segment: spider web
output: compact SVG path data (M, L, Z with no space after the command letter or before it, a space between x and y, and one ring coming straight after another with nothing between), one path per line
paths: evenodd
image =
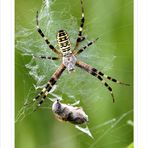
M25 28L21 26L17 27L16 34L16 50L21 53L22 56L29 59L25 66L28 70L29 74L34 80L33 87L30 87L29 90L24 99L24 103L32 100L37 93L43 88L54 72L59 66L61 61L56 61L36 59L32 55L40 56L41 55L49 55L54 56L54 53L52 53L41 37L37 33L34 19L31 23L33 24L34 28ZM44 109L49 110L52 103L52 98L56 97L61 99L66 103L74 103L80 101L80 106L83 106L86 111L90 112L91 108L90 106L97 102L104 100L103 96L105 88L90 76L80 69L76 68L76 73L68 74L66 70L58 81L56 87L48 97L44 104L40 109ZM53 9L54 5L57 1L51 1L45 0L42 7L39 12L39 25L52 44L57 48L56 34L58 30L63 29L67 31L70 37L71 42L73 47L74 47L78 32L79 26L79 22L77 18L70 13L71 9L70 5L60 1L59 5L63 4L65 8L62 8L62 11L58 9ZM117 48L117 44L125 44L123 43L116 43L104 42L102 38L112 30L108 31L103 31L99 34L100 40L91 47L82 53L78 58L83 61L104 72L105 73L112 69L113 63L116 58L121 58L125 59L125 57L119 56L115 56L114 52L106 53L103 48L110 48L110 50ZM127 117L132 114L132 110L130 110L125 113L111 119L101 124L95 126L83 128L75 127L90 136L90 130L96 136L103 129L105 133L97 138L94 136L96 139L94 143L90 147L92 148L107 135L111 135L116 130L129 126L133 124L131 120L128 120L122 124L119 123ZM16 118L16 122L20 121L29 115L31 115L33 112L34 105L31 104L30 106L22 107L18 113ZM89 20L85 25L84 34L87 38L85 42L81 44L81 47L97 37L98 37L98 33L94 35L88 36L87 32L91 32L86 28L93 23L95 24L97 18L93 18L90 23ZM64 138L57 143L62 143L68 140L74 136L70 136L69 138ZM109 14L101 18L100 22L101 26L103 23L103 19L111 15ZM128 23L127 26L122 26L117 29L120 29L128 27ZM117 140L113 142L120 142L123 140L116 138ZM82 134L75 134L74 137L81 135ZM117 13L119 8L113 13ZM88 89L88 86L91 86L91 89ZM105 99L106 102L111 100ZM95 108L92 112L96 112ZM127 6L128 6L132 3L128 3ZM55 142L50 145L55 145ZM36 14L35 10L33 14ZM108 94L108 98L111 97ZM103 114L103 109L101 111ZM81 17L81 14L78 16ZM26 85L26 82L23 83ZM93 92L97 92L97 94Z

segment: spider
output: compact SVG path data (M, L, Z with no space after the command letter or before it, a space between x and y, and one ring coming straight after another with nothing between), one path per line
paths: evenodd
M38 14L38 10L36 16L36 20L37 30L40 35L45 41L49 48L56 54L57 54L57 57L45 56L39 56L39 58L44 59L57 60L62 59L62 63L52 76L46 85L41 91L33 100L34 101L38 101L38 106L39 106L43 103L47 96L50 91L62 74L65 70L66 68L70 74L72 72L75 70L75 66L79 67L93 76L99 79L103 85L107 88L111 95L114 103L115 100L111 86L107 83L105 79L107 79L119 84L128 85L130 85L121 82L111 77L104 74L103 72L99 71L95 68L77 59L77 56L81 53L87 48L95 43L98 39L98 38L88 43L87 45L80 48L79 47L80 43L84 41L85 39L85 37L83 35L83 28L85 20L84 14L83 1L84 0L80 0L81 6L81 21L76 42L74 49L71 48L71 43L68 34L65 30L59 30L56 36L58 44L60 51L55 48L50 42L47 38L42 31L39 26Z

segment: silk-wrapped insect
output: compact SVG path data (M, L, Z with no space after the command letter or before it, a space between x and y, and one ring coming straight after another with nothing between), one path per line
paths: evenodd
M70 105L59 102L61 101L57 99L53 104L52 106L52 110L56 118L61 121L67 121L73 124L78 125L83 124L88 122L88 117L84 111L83 108Z

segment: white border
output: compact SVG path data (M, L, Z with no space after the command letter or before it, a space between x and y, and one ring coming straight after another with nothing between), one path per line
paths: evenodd
M138 42L138 29L137 31L138 25L138 16L139 18L138 13L139 8L138 5L138 0L135 0L134 5L134 147L137 148L138 148L138 143L139 145L138 140L138 115L139 117L138 110L138 87L137 89L138 83L138 66L139 68L138 61L138 48L137 44L138 46L137 40Z
M135 142L135 148L147 148L148 146L148 1L146 0L141 0L137 1L135 0L135 46L135 72L134 70L135 76L135 94L134 92L135 100L134 106L135 110Z
M12 0L1 0L0 3L0 147L3 148L13 148L14 146L14 1Z

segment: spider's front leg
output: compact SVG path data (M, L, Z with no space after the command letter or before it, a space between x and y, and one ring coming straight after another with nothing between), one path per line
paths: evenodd
M37 10L36 19L36 24L37 30L38 32L45 41L48 46L54 53L58 54L59 57L61 54L57 49L54 49L56 48L52 45L44 34L42 30L40 29L39 24L38 16L38 12Z
M60 66L55 72L52 76L50 80L49 80L47 84L42 90L33 100L33 101L40 100L38 102L38 106L39 106L43 103L47 96L50 91L60 77L62 73L63 73L66 68L64 64L62 63Z
M107 79L119 84L128 85L129 87L129 84L124 83L117 80L111 77L106 75L100 71L96 71L98 70L85 63L81 61L77 60L76 65L76 66L81 68L89 73L94 76L98 78L102 83L110 92L111 95L113 99L113 103L115 101L112 89L108 84L103 78L104 77Z

